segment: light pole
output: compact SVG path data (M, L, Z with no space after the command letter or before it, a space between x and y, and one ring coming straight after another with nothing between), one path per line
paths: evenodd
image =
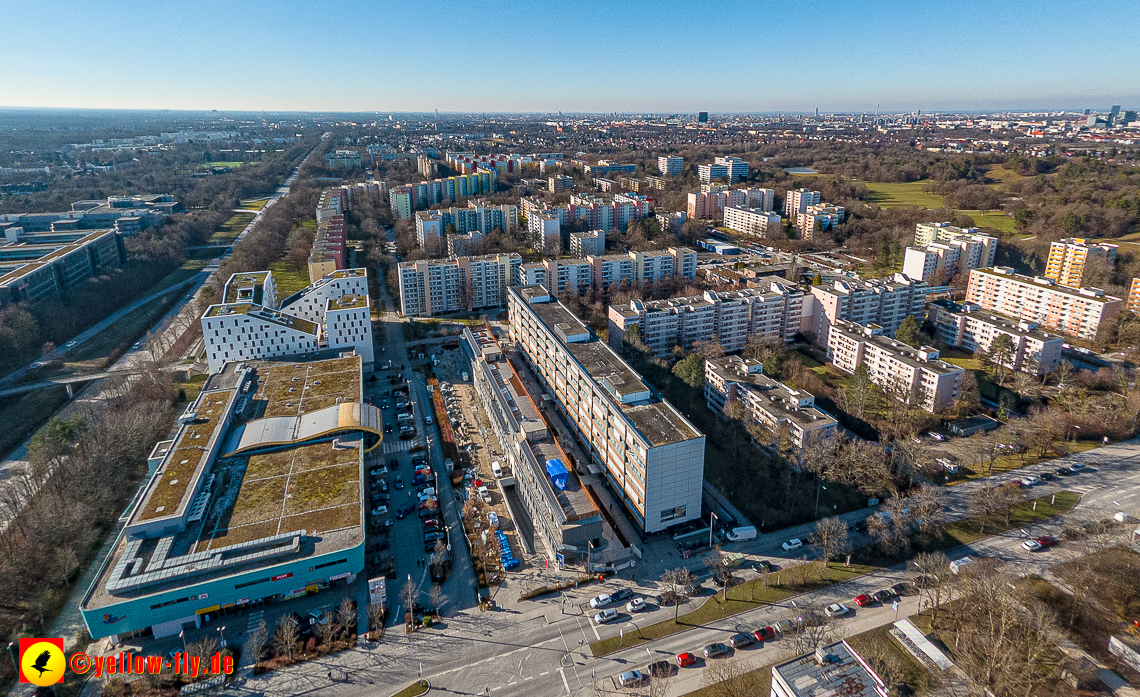
M710 511L709 516L709 543L710 549L713 545L713 518L719 520L719 518L714 512Z
M818 519L819 517L818 508L819 510L820 491L828 489L825 485L824 487L821 482L817 482L817 496L815 504L815 518Z
M224 625L218 628L220 639L220 648L226 648L226 642L224 636L224 631L226 627Z
M18 676L20 672L17 660L16 655L13 648L16 642L9 642L8 647L8 651L14 666L15 670Z
M187 651L185 635L185 630L181 630L183 631L180 631L179 636L182 640L184 652L183 651L184 654L188 653Z

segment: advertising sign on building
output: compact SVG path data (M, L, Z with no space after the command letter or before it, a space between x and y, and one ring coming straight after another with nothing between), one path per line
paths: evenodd
M370 579L368 583L370 596L370 604L384 606L386 603L386 580L383 576L375 579Z

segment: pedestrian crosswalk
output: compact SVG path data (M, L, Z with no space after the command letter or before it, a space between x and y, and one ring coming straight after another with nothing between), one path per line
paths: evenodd
M415 438L406 440L397 439L393 440L388 440L384 442L384 453L388 454L408 451L424 445L422 435Z
M248 623L246 631L247 636L253 632L264 618L264 610L259 609L251 612L248 619Z

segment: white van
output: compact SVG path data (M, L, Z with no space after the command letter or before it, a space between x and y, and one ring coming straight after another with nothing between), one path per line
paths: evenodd
M968 556L949 563L949 568L952 573L959 574L960 570L968 565L973 563L974 559Z
M754 526L739 526L729 530L725 530L723 534L726 540L733 542L737 542L756 539L757 532Z
M491 467L494 478L502 478L503 474L502 469L498 461L492 461Z

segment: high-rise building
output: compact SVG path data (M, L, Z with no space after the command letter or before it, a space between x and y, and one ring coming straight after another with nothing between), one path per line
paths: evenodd
M820 203L808 206L805 212L796 216L796 225L800 232L801 239L811 240L817 232L824 232L834 229L839 223L843 221L845 212L843 207Z
M926 246L932 243L952 243L962 240L978 240L985 244L984 249L989 255L988 259L982 258L978 263L979 267L992 266L996 252L996 238L980 232L979 228L963 228L952 225L948 222L916 224L915 241L914 246L919 247Z
M389 189L390 205L395 215L402 219L411 219L414 212L448 200L453 201L494 193L497 176L497 171L481 170L473 173L415 183Z
M542 287L509 288L510 334L526 363L572 430L590 461L574 463L575 470L591 464L604 473L606 482L643 533L658 532L701 517L705 438L680 412L664 401L623 360Z
M721 217L723 209L729 206L733 206L770 212L774 206L775 190L758 188L729 189L719 184L702 185L702 192L689 192L687 199L687 216L694 218L714 218Z
M1008 368L1040 376L1055 371L1061 361L1064 338L1039 330L1036 323L1009 319L980 309L977 305L956 303L946 300L938 300L929 305L929 320L934 325L938 338L945 343L971 352L988 351L999 336L1009 337L1011 350L1002 363Z
M1107 266L1110 271L1116 260L1118 245L1106 243L1090 242L1083 238L1067 238L1051 243L1044 276L1053 279L1061 285L1076 288L1082 287L1087 284L1084 279L1086 266L1091 262Z
M1134 278L1131 284L1127 301L1127 308L1132 314L1140 315L1140 278Z
M974 234L947 235L944 242L932 242L922 247L907 247L904 254L903 273L911 278L934 284L947 282L957 273L992 265L996 250L997 239L988 235Z
M819 204L821 201L821 193L817 191L812 191L802 188L797 190L791 190L786 193L784 211L785 217L794 218L807 211L808 206Z
M573 189L574 185L574 182L573 178L568 176L555 174L548 178L548 187L550 192L555 193Z
M1017 274L1011 268L999 266L987 269L975 269L971 271L965 300L986 310L1010 317L1037 323L1041 327L1092 341L1115 326L1123 302L1121 298L1106 295L1105 291L1095 288L1083 288L1077 289L1059 285L1052 279L1041 277L1030 277Z
M590 230L592 231L571 233L570 238L570 253L572 257L584 258L588 256L595 256L604 254L605 249L606 235L605 231L601 230Z
M831 327L827 341L827 357L836 368L850 374L861 364L867 364L869 380L907 403L918 405L931 413L948 407L959 397L963 368L939 360L939 351L931 347L916 348L882 335L882 328L874 324L863 326L840 319Z
M665 355L678 346L688 350L695 342L712 340L714 335L726 352L742 351L749 336L754 335L790 343L800 328L805 295L794 286L773 282L766 288L749 288L726 292L707 291L701 295L653 301L634 300L627 304L611 305L608 311L608 336L612 347L620 348L626 331L633 325L638 325L643 340L656 355Z
M739 401L744 409L744 422L759 424L774 438L785 428L793 452L801 452L805 444L827 437L837 431L838 423L834 417L815 406L814 396L805 391L792 388L764 374L762 362L735 356L726 356L705 362L705 378L704 391L708 408L715 414L726 418L725 407L733 401Z
M777 238L783 236L782 220L780 214L774 211L757 208L749 208L742 206L725 206L724 211L724 226L732 230L743 233L768 238Z
M683 157L677 156L660 156L658 159L658 168L663 175L668 176L674 176L683 173L684 162Z
M697 119L698 123L708 123L708 112L698 112L698 117Z
M928 284L910 278L903 274L896 274L890 279L856 280L852 279L834 280L831 285L814 286L811 290L814 300L811 309L810 331L815 333L820 344L826 345L829 328L841 319L861 324L878 324L886 335L893 335L905 317L914 316L919 322L923 318Z
M471 311L488 307L503 307L506 303L506 290L515 276L515 268L523 263L519 254L500 254L475 257L461 257L445 260L423 260L400 263L399 270L401 313L408 317L431 316L452 312Z
M749 163L735 156L716 157L713 164L703 164L698 166L699 180L706 183L718 179L726 179L730 185L749 178Z

